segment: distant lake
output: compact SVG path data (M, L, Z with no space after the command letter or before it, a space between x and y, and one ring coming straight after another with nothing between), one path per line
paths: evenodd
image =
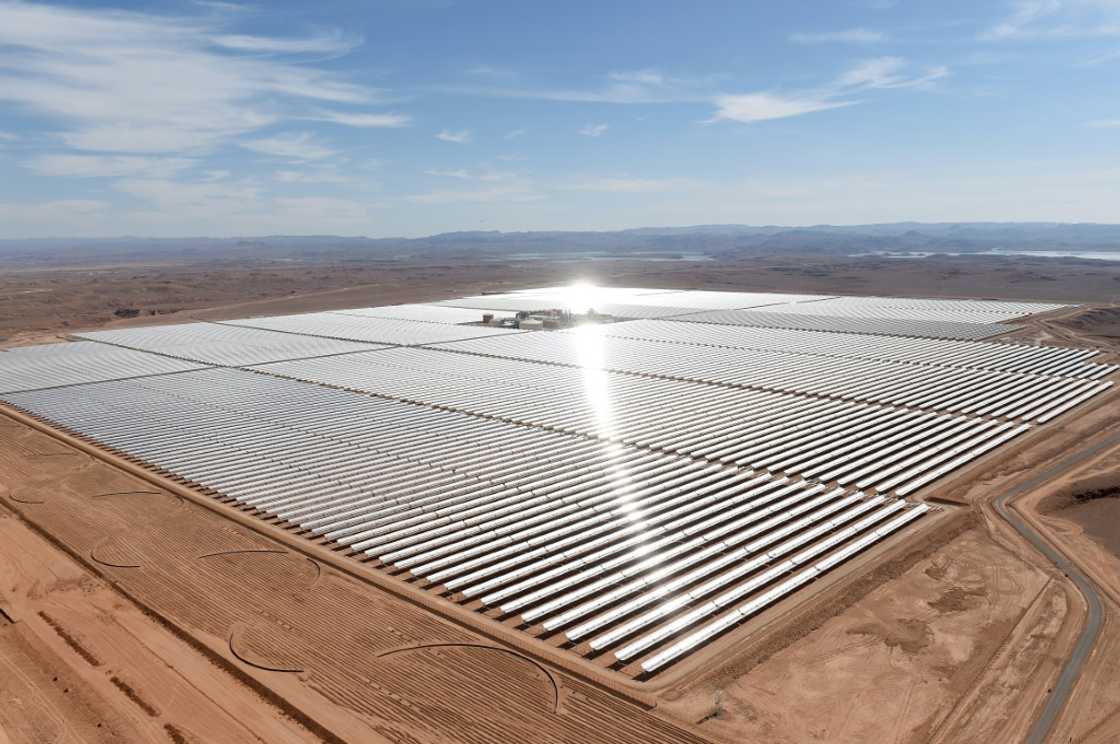
M524 260L528 261L543 260L566 261L592 261L625 260L655 262L687 262L710 261L714 259L710 256L702 253L669 253L647 252L614 253L602 252L531 252L511 254L508 258L514 260Z
M933 252L913 251L898 252L892 251L873 251L849 254L855 256L876 256L905 259L923 258L937 255L964 256L978 255L985 256L1022 256L1056 258L1069 258L1120 262L1120 251L1074 251L1028 250L1014 251L1004 250L961 252L937 251Z

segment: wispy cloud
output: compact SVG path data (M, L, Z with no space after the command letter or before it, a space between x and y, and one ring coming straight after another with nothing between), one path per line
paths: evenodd
M501 97L526 98L563 102L633 104L702 103L715 105L715 112L708 121L752 122L783 118L854 105L860 102L849 96L861 90L927 87L950 74L946 66L937 66L914 72L906 60L899 57L885 56L861 61L846 71L838 78L818 88L792 91L766 90L741 93L719 89L720 77L685 78L667 75L654 68L612 71L602 76L603 85L584 89L533 88L449 88L455 93ZM838 31L795 34L790 39L805 44L830 42L871 43L888 39L887 34L860 28ZM605 133L608 127L603 124L589 124L577 131L586 136L598 137Z
M332 168L319 168L308 170L283 170L274 172L274 178L277 183L286 184L338 184L351 183L355 180L349 176L343 174Z
M1096 120L1088 122L1087 126L1094 128L1120 128L1120 119L1107 119L1105 120Z
M141 176L157 178L168 178L193 166L196 161L189 158L174 158L139 156L106 156L75 154L52 154L40 156L28 161L25 165L39 174L51 176L74 177L112 177Z
M604 177L577 182L564 188L571 190L616 193L650 193L671 191L687 186L687 181L680 179L610 178Z
M862 44L872 44L886 41L888 37L887 33L861 28L854 28L841 30L818 32L799 32L790 34L788 38L792 42L805 45L835 43Z
M250 6L231 2L224 2L220 0L193 0L194 5L216 11L226 13L240 13L250 9Z
M525 135L527 133L527 129L520 128L519 129L515 129L508 132L504 135L504 139L515 139Z
M1042 39L1067 39L1120 36L1120 3L1115 0L1013 0L1008 15L980 35L981 40L996 41Z
M421 204L442 204L500 202L516 203L534 201L543 198L533 181L526 176L516 173L499 171L484 167L477 171L462 169L434 169L425 171L426 175L465 182L474 182L471 187L451 189L438 189L422 193L405 196L403 201Z
M405 114L393 113L362 113L327 110L320 110L308 118L320 121L324 121L359 128L398 128L408 126L411 122L411 117Z
M1005 18L982 34L982 38L989 40L999 40L1038 34L1042 30L1034 26L1038 21L1052 17L1062 9L1062 0L1015 0L1012 4L1012 10Z
M516 173L502 171L487 168L476 171L465 169L429 169L422 172L426 175L441 178L450 178L460 180L468 180L486 182L504 182L508 184L518 184L525 185L529 182L522 176Z
M785 118L821 111L855 105L857 101L830 100L824 97L809 97L797 95L785 95L774 93L754 93L722 96L716 99L716 111L711 121L731 121L746 123Z
M223 17L211 15L191 19L135 13L83 9L0 0L0 45L10 51L0 58L0 101L9 101L56 121L63 141L73 149L141 153L202 151L277 122L313 103L369 104L378 101L378 93L329 72L276 56L292 50L340 48L342 37L331 34L303 40L223 35Z
M657 70L647 69L611 71L601 76L594 85L584 88L529 87L473 86L444 86L441 90L452 93L500 98L530 99L561 102L605 103L610 104L659 104L685 102L702 102L711 100L717 78L686 78L666 75Z
M498 81L512 81L518 77L517 73L510 68L484 64L480 64L468 68L463 71L465 75L476 78L493 80Z
M880 89L928 87L949 74L949 69L944 66L929 67L917 74L905 74L909 64L901 57L880 57L864 60L850 67L831 83L819 89L787 92L766 91L740 94L727 94L715 98L716 110L709 122L729 121L748 123L785 118L856 105L862 101L851 97L861 92Z
M445 129L436 134L434 138L447 142L461 144L468 143L471 139L471 132L468 130L453 131Z
M242 147L261 154L297 161L319 160L331 157L337 154L336 150L317 141L313 134L306 132L280 134L270 137L251 140L240 143Z
M906 59L886 56L865 60L857 64L841 75L837 83L840 88L878 88L882 89L893 88L919 87L948 76L948 68L944 66L931 67L919 75L906 75L902 73L907 66Z
M348 53L363 43L361 37L347 37L339 29L302 38L284 38L229 34L211 35L210 42L217 46L237 51L280 54L319 54L334 55Z
M471 173L464 169L448 170L430 169L423 172L427 175L442 178L452 178L466 180L473 178Z
M443 204L504 202L519 203L535 201L544 197L526 187L515 185L508 185L483 189L465 190L438 190L406 197L407 201L420 204Z
M608 78L616 82L633 84L637 84L645 86L663 86L666 82L666 78L660 71L648 68L646 69L627 71L616 71L608 74Z

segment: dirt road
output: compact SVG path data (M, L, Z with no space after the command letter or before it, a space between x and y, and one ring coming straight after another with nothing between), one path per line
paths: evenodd
M1001 516L1011 523L1020 534L1042 553L1078 587L1088 603L1088 615L1083 629L1074 648L1048 698L1042 712L1029 733L1026 744L1041 744L1045 741L1066 704L1079 677L1083 666L1095 647L1103 619L1103 606L1101 596L1094 582L1061 552L1046 540L1017 514L1008 502L1033 490L1092 459L1108 449L1120 446L1120 434L1116 434L1092 446L1076 452L996 498L993 505Z

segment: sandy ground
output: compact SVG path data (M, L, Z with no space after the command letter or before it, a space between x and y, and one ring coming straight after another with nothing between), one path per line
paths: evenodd
M1084 444L1119 421L1115 393L1089 409L1062 419L1016 446L974 465L948 481L925 490L922 496L972 506L981 519L981 528L967 531L792 645L739 675L715 674L692 687L670 692L678 697L666 708L728 740L805 741L1017 741L1025 735L1083 621L1084 601L1055 570L1022 543L1006 524L981 508L992 497L1042 463ZM1120 663L1108 651L1120 648L1113 615L1075 702L1062 720L1065 728L1100 742L1120 740L1120 713L1112 698L1120 696ZM1098 561L1107 544L1078 527ZM1100 568L1118 577L1120 564ZM1080 341L1059 330L1061 342ZM1080 719L1085 704L1097 714Z
M671 710L703 722L702 726L726 738L782 742L922 742L928 740L988 666L989 660L1016 630L1039 648L1017 648L1013 678L1027 677L1042 660L1042 651L1061 628L1066 612L1065 597L1042 572L984 538L980 530L970 529L909 569L895 581L888 582L804 638L739 677L716 676L686 691ZM1014 707L1015 699L997 700L997 693L1015 688L1012 682L982 695L984 723L1002 734L1000 709Z
M1107 552L1120 556L1120 499L1114 497L1106 499L1099 499L1067 507L1059 516L1077 524L1085 535L1093 539Z
M1105 594L1106 618L1098 645L1054 737L1054 741L1072 741L1099 744L1120 741L1120 644L1120 544L1116 540L1120 521L1120 499L1115 494L1079 504L1072 497L1078 494L1114 492L1120 485L1120 448L1106 453L1078 470L1023 499L1018 507L1040 530L1065 547L1082 570L1092 577Z
M1115 394L927 490L923 495L958 503L976 515L966 529L954 528L924 551L869 579L850 599L822 592L808 633L792 632L748 656L736 649L657 691L654 711L476 633L468 626L399 599L36 431L0 416L0 658L0 744L47 741L400 741L404 742L583 741L1015 741L1026 730L1081 622L1083 602L1064 580L983 505L1038 464L1089 441L1119 418ZM752 266L706 268L685 273L664 265L594 267L610 283L838 291L932 294L910 262L815 265L786 258ZM312 310L428 299L510 284L546 284L571 278L573 267L537 265L527 269L483 267L471 279L441 269L412 287L393 274L359 286L325 287L307 296L258 299L113 322L118 325ZM1054 740L1120 741L1120 615L1111 603L1106 630ZM1052 512L1037 518L1118 593L1120 559L1072 513ZM1060 343L1108 343L1112 315L1086 321L1039 321L1025 335ZM71 326L14 322L0 314L16 331L8 343L51 337ZM983 292L986 296L1032 297L1030 277ZM949 274L937 293L953 297L984 277ZM863 280L873 267L885 265L890 288ZM1120 464L1120 453L1086 470L1098 474ZM1054 299L1077 288L1059 283ZM1106 293L1086 279L1086 291ZM1026 498L1026 510L1046 494Z
M61 583L31 558L7 562L3 600L19 622L0 628L0 636L25 652L3 655L39 673L25 672L4 694L39 707L29 717L6 705L0 723L11 742L44 742L40 732L27 728L48 720L78 741L152 741L151 726L169 723L203 741L238 741L237 733L259 717L277 718L276 704L291 720L274 735L261 726L262 741L286 741L310 733L332 741L477 742L633 741L642 743L704 741L700 736L588 683L553 669L323 565L27 427L0 420L0 498L9 512L0 522L5 532L29 534L12 512L48 534L118 591L56 556L79 579ZM224 696L221 685L201 688L236 712L234 723L216 714L211 722L200 722L190 695L177 693L162 677L187 667L203 667L240 691ZM192 643L159 646L158 661L122 646L137 603ZM62 635L24 597L43 597L46 614L62 628ZM33 645L34 638L48 639L51 647L41 655ZM149 629L141 636L145 641L161 627L144 617ZM115 673L137 700L111 682ZM97 722L114 728L97 740ZM276 705L254 695L253 688L261 688ZM52 688L62 678L66 693Z
M659 692L660 706L652 713L553 669L352 579L25 426L0 419L0 500L70 550L91 570L194 642L159 658L179 670L178 654L204 665L206 656L245 690L246 704L276 714L274 705L250 693L256 684L276 696L297 732L368 741L372 730L388 741L659 741L760 739L778 741L976 741L981 737L1012 742L1028 723L1080 621L1077 600L1040 561L974 522L851 604L831 613L822 595L823 622L808 634L745 664L721 664L682 685ZM968 478L962 502L993 493L1052 450L1065 448L1113 416L1107 405L1086 416L1063 420L1042 446L1011 454L987 480ZM79 591L67 614L47 612L83 648L107 656L88 629L98 610ZM91 681L81 694L48 704L52 718L73 727L104 705ZM147 686L142 660L124 681L137 697L169 720L177 708ZM45 618L35 616L60 639L54 642L72 669L91 665ZM147 723L145 709L114 685L119 704ZM3 727L11 741L38 740L6 721ZM121 727L121 740L147 740ZM1100 669L1100 687L1116 670Z
M197 653L183 641L152 620L108 586L26 526L9 512L0 512L0 577L6 622L0 624L0 724L11 741L117 742L121 741L252 742L314 742L320 739L267 703L238 680Z

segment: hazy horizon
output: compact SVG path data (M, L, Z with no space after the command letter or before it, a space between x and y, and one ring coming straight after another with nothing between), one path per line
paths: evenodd
M299 233L160 236L126 234L100 237L65 235L33 237L0 238L0 243L68 241L99 243L119 241L209 241L214 242L268 240L303 240L330 239L377 242L437 240L441 238L472 237L509 240L524 236L635 236L645 235L652 236L777 236L799 233L815 234L825 238L830 235L881 238L902 237L915 233L930 239L958 239L964 242L1014 238L1024 241L1027 248L1042 249L1036 242L1050 239L1073 240L1058 246L1073 250L1088 245L1120 248L1120 223L1070 222L928 222L903 221L884 223L794 225L705 224L687 225L638 225L612 230L580 230L548 229L524 231L478 230L451 231L412 236L315 233ZM664 245L659 251L683 250ZM899 250L908 250L904 244Z

